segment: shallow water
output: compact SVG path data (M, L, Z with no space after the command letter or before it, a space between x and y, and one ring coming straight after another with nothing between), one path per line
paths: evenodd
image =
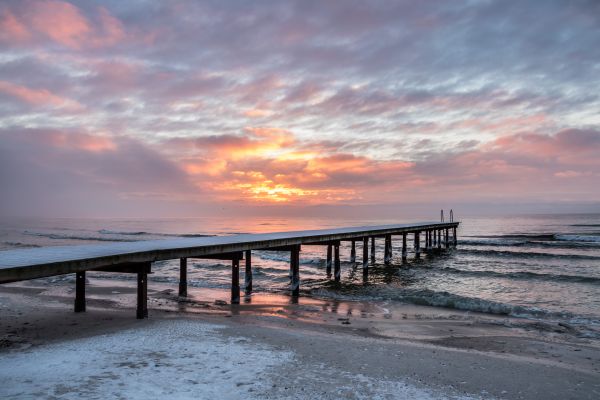
M394 259L391 266L382 265L383 241L377 243L377 263L372 266L367 280L363 279L361 266L362 244L357 242L357 263L349 263L350 244L344 242L341 249L342 267L342 282L338 286L325 276L325 247L304 246L301 255L301 287L304 295L333 298L392 301L564 322L576 324L591 336L597 336L600 329L600 214L587 215L538 215L491 218L464 218L458 231L458 247L449 251L424 256L419 260L414 259L409 239L409 262L402 263L400 257L400 241L394 240ZM352 219L296 219L290 218L230 219L197 218L144 220L124 219L84 219L4 220L0 226L0 250L29 247L146 240L182 236L223 235L390 223L407 221ZM289 258L288 253L257 251L253 253L254 290L258 292L286 292L289 281ZM188 262L189 285L194 287L228 288L230 283L230 263L223 261L193 259ZM156 262L151 281L178 283L179 260ZM98 274L107 279L131 279L126 275Z

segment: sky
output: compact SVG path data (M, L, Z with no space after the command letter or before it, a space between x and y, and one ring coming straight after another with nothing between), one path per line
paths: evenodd
M600 1L309 1L57 1L3 0L0 6L0 216L100 217L143 216L155 217L260 214L283 215L365 213L383 216L409 210L436 215L440 207L468 211L600 211Z

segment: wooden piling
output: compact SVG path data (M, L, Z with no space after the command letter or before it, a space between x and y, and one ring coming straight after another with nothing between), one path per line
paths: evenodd
M178 293L180 297L187 297L187 258L180 258L180 267L179 288L179 293Z
M417 230L414 234L414 238L415 256L416 258L420 258L420 232L418 231Z
M231 304L240 304L240 296L239 273L239 258L233 258L232 261L232 273L231 296Z
M147 298L147 273L145 269L141 269L137 274L137 302L136 319L143 319L148 317Z
M326 272L329 278L331 276L332 264L332 246L333 245L329 244L327 246L327 253L326 268Z
M368 254L369 238L364 236L363 241L363 249L362 247L363 252L362 259L362 263L363 273L367 273L368 271L368 267L369 259Z
M438 237L437 244L438 249L441 249L442 245L441 238L441 234L442 230L440 229L438 229L437 232Z
M291 294L295 297L299 296L299 287L300 283L299 272L299 262L300 246L298 245L291 250L290 255L290 267L292 276L291 283Z
M375 240L375 236L371 237L371 256L370 254L371 262L373 265L376 261L376 251Z
M74 308L74 312L86 312L86 307L85 288L86 272L82 271L76 273L76 292Z
M385 265L389 265L391 261L391 236L388 234L385 235L384 248L384 263Z
M351 248L350 261L351 263L355 263L356 261L356 244L355 240L352 240L351 243Z
M339 247L341 246L337 242L334 246L334 279L336 282L340 282L341 278L341 273L340 256Z
M445 230L445 248L448 249L449 247L449 230L447 227Z
M253 280L251 258L251 250L246 250L245 253L245 292L246 294L250 294L252 292L253 288Z
M407 259L407 234L405 233L403 233L402 238L402 261L406 261Z
M455 226L453 229L453 242L455 248L457 245L457 229Z

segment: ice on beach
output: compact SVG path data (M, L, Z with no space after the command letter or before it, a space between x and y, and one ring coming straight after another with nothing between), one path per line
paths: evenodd
M163 320L147 323L140 327L98 336L33 347L25 351L0 354L0 398L28 398L95 399L116 398L139 399L157 398L186 399L208 398L224 399L282 398L311 399L324 397L333 398L350 394L352 398L377 399L397 398L423 400L446 399L468 399L416 387L401 380L389 380L349 373L325 364L299 364L294 352L277 348L242 337L230 337L219 334L220 326L197 321Z
M252 397L249 392L260 389L265 383L259 379L265 371L288 361L294 356L291 352L275 351L266 346L250 343L247 339L221 338L215 333L219 326L189 321L159 321L146 326L120 332L32 348L25 352L0 355L0 398L27 398L54 397L69 399L99 399L112 398L147 399L160 397L181 399L194 398L236 399Z

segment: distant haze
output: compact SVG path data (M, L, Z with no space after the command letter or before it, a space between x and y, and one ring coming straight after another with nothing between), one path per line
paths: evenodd
M600 1L407 1L385 2L259 1L169 1L161 2L10 0L0 3L0 216L91 217L149 217L281 215L404 217L421 215L437 217L440 209L456 209L458 215L517 213L600 212Z

